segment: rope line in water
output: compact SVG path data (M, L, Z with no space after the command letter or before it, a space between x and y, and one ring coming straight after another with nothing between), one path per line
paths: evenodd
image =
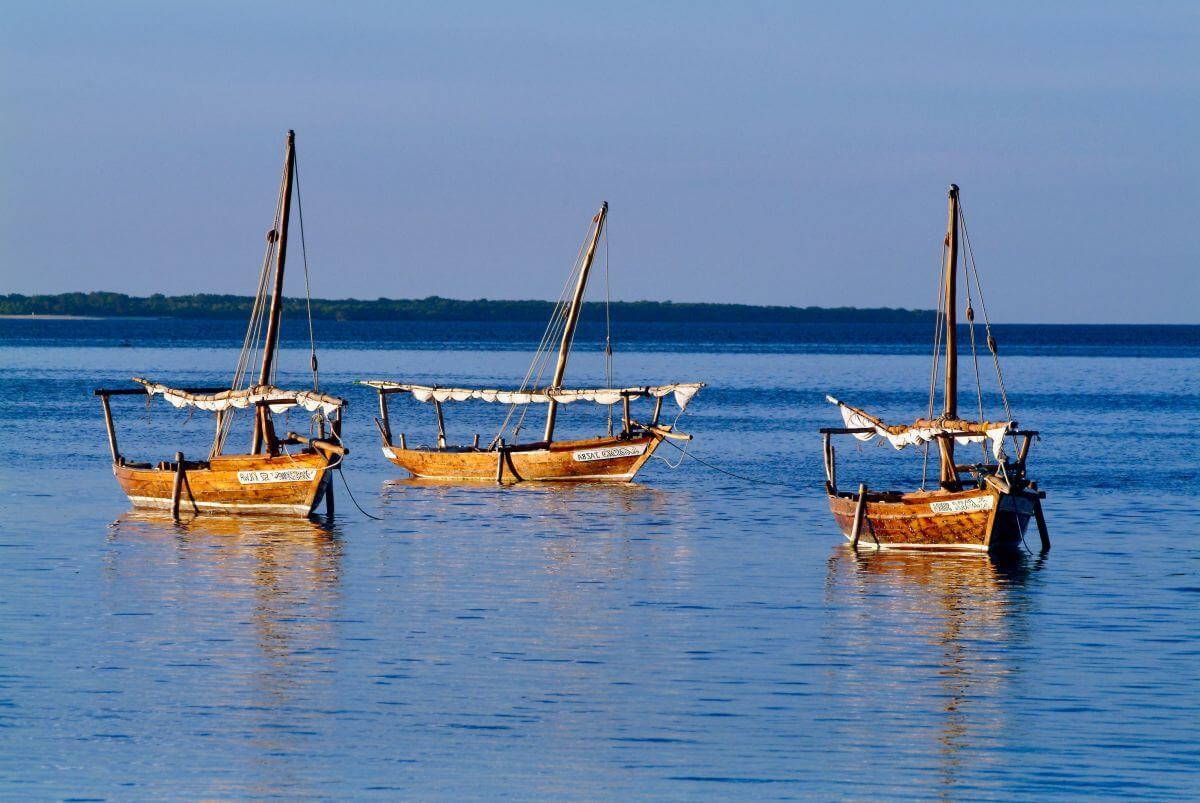
M765 484L798 489L805 487L795 483L773 481L754 478L739 474L720 467L699 457L667 439L663 441L679 451L684 455L680 459L681 463L685 456L715 471L745 482L757 484ZM663 458L659 457L669 466L672 465Z
M341 477L345 488L352 502L359 511L364 515L373 520L379 521L383 521L384 519L368 513L361 507L355 498L342 471L339 470L338 473Z

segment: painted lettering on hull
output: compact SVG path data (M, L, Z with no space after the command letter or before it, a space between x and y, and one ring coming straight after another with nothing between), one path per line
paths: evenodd
M647 443L642 443L635 445L606 447L595 449L579 450L572 452L572 459L576 462L588 462L628 457L639 457L646 451Z
M310 482L316 478L317 469L284 469L282 470L245 471L237 471L238 480L240 484L245 485L280 483L303 482Z
M930 508L933 512L947 514L991 510L994 505L994 498L990 495L934 502L930 502Z

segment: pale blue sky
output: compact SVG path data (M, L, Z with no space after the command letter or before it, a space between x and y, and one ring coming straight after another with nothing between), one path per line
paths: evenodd
M0 24L0 293L107 289L133 293L252 292L275 196L285 129L297 131L314 294L325 297L556 297L587 222L602 199L610 201L613 297L806 305L931 306L948 183L958 182L993 318L1005 321L1200 322L1200 4L1194 3L386 3L10 3Z

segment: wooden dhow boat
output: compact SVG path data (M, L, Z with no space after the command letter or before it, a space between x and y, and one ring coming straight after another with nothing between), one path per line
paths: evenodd
M961 210L958 186L950 185L948 226L943 248L941 286L927 416L909 425L889 425L865 411L827 396L841 411L845 427L823 429L827 497L836 522L853 547L958 549L991 552L1013 549L1020 545L1030 519L1036 520L1043 550L1049 550L1049 538L1041 504L1045 495L1027 475L1027 457L1037 431L1021 430L1012 418L993 336ZM918 491L872 491L860 482L857 492L840 490L832 435L850 435L862 441L878 439L900 449L910 446L924 447L926 467L930 444L936 442L939 453L939 477L937 487L926 489L924 476ZM958 366L957 279L960 261L966 292L966 314L975 369L979 420L961 419L958 407ZM973 297L977 294L982 305L987 345L992 357L1005 416L997 421L985 421L976 347ZM983 444L980 463L956 463L955 445ZM941 415L934 417L940 350L943 343L945 363ZM1010 457L1003 447L1010 440L1016 457ZM960 236L967 250L960 260Z
M686 441L692 438L661 422L664 398L673 397L681 414L703 383L681 383L641 387L573 389L562 386L590 273L609 209L606 202L592 219L580 253L525 379L517 390L479 389L420 385L384 380L359 381L378 392L379 416L376 420L386 458L418 479L454 481L489 481L503 484L530 481L573 481L630 482L665 438ZM448 445L442 406L444 402L476 400L509 405L508 414L492 442L481 446L477 434L470 445ZM394 442L387 400L394 394L407 394L420 402L432 402L436 416L436 444L427 446L410 446L404 433ZM608 432L605 436L573 440L554 440L558 406L586 400L609 408ZM532 442L518 441L529 405L547 405L543 438ZM631 417L631 402L640 399L654 400L650 422L642 424ZM555 342L559 343L554 370L548 382L541 383ZM614 433L612 408L621 403L621 431ZM611 332L606 341L606 374L611 384Z
M313 390L285 390L274 386L283 300L282 293L296 162L294 132L288 132L283 178L276 207L275 223L269 234L256 297L243 349L230 387L176 388L135 377L141 388L94 390L103 406L115 477L135 508L167 509L178 519L182 509L194 513L205 512L310 515L324 498L329 516L334 511L331 470L337 468L348 451L341 443L342 412L346 401L319 392L315 344L311 353ZM216 431L207 459L190 461L177 451L174 460L154 464L129 461L119 450L110 404L112 396L150 397L160 395L176 408L188 407L216 413ZM307 437L289 431L282 439L276 433L273 416L298 406L313 414L316 432ZM226 454L224 448L238 410L252 413L252 434L249 454ZM261 365L256 383L252 384L246 374L261 347Z

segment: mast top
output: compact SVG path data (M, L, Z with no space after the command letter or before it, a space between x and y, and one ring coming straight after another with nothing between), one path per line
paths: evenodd
M958 185L953 183L949 185L948 192L948 196L953 197L957 195L959 191Z

